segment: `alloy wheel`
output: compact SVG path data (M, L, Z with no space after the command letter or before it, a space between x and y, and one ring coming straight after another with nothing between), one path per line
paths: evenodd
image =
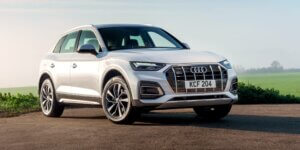
M106 93L104 106L109 116L114 119L118 120L124 117L128 112L130 106L129 99L129 95L128 91L122 84L118 83L113 83L115 84L110 85Z
M41 89L40 96L41 106L43 113L47 115L48 114L50 113L53 105L54 95L53 89L51 83L47 82L45 82L42 87Z

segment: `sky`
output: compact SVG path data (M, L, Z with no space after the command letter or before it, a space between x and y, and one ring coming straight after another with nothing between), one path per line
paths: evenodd
M151 24L162 27L177 37L182 41L189 44L192 50L199 51L211 51L224 56L228 58L232 64L242 66L246 68L262 67L269 66L273 60L277 60L286 68L300 68L300 1L294 0L253 0L249 1L239 0L209 0L205 1L199 0L118 0L111 1L107 0L88 0L84 1L74 0L0 0L0 87L6 87L29 86L36 85L38 80L38 72L40 60L49 52L62 33L69 29L80 25L91 24L126 23L132 23Z

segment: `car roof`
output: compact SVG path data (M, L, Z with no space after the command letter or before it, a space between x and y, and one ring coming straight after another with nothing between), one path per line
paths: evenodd
M100 24L96 25L91 25L97 28L102 28L117 27L154 27L152 25L144 24Z
M62 34L63 36L70 33L75 31L84 29L85 28L94 28L99 29L103 28L116 27L155 27L155 26L147 24L96 24L98 25L88 24L90 25L86 25L78 26L67 31Z

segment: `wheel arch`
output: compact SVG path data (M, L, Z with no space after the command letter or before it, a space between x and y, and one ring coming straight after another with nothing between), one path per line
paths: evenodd
M105 72L103 77L101 81L102 81L100 87L101 97L103 92L103 91L106 84L110 79L117 76L121 76L125 81L129 89L130 89L130 86L126 76L124 72L119 69L114 67L115 68L111 68L109 69Z
M40 92L40 90L44 80L46 79L50 79L52 83L53 84L54 84L52 78L50 74L46 72L45 72L41 74L39 78L38 87L38 95Z

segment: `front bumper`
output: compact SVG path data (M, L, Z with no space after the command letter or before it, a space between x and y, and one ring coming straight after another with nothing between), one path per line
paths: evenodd
M207 106L218 105L231 104L235 103L238 99L238 95L234 95L229 92L222 92L218 93L214 93L196 94L190 94L170 95L166 95L160 98L153 100L146 99L148 100L138 99L133 101L133 106L138 107L155 107L156 109L177 108L183 108L199 106Z
M155 109L179 108L185 108L199 106L207 106L218 105L231 104L235 103L238 99L237 95L230 92L231 83L236 77L236 72L232 69L227 69L228 76L227 83L225 87L224 91L220 92L188 93L176 93L171 87L167 79L164 71L171 66L166 66L166 67L156 72L149 72L145 71L135 72L133 78L136 82L130 85L132 93L133 99L133 106L138 107L152 107ZM139 83L142 81L149 81L158 83L164 91L164 95L158 98L154 99L141 99L139 91Z

